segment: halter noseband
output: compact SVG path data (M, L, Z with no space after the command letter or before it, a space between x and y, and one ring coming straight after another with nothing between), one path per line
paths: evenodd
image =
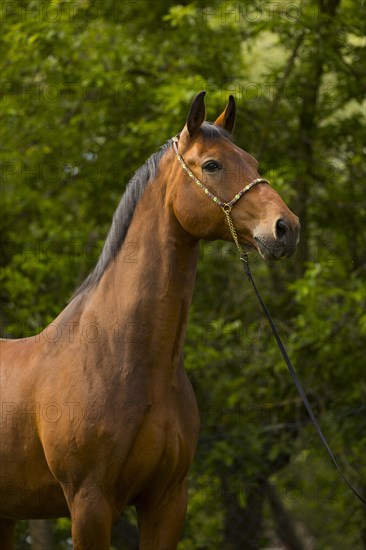
M247 255L243 250L239 243L237 233L230 213L233 207L239 200L242 196L255 186L261 183L264 183L270 185L269 181L263 178L257 178L244 187L231 201L227 202L222 201L212 193L209 190L193 173L189 168L180 154L178 150L178 146L179 136L172 137L173 147L178 160L184 170L204 192L207 196L213 200L217 205L221 207L226 217L230 231L239 252L240 259L247 262Z

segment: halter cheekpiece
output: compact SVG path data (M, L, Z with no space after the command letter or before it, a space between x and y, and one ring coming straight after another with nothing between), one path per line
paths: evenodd
M257 178L248 184L238 193L234 197L231 201L227 202L222 201L209 190L193 173L187 165L178 150L178 145L179 137L175 135L172 139L174 151L175 151L177 158L182 167L185 171L211 200L221 207L226 217L229 227L231 233L240 255L240 259L247 261L247 256L239 243L237 234L230 213L233 207L239 200L242 196L255 186L261 183L264 183L270 185L269 181L263 178Z

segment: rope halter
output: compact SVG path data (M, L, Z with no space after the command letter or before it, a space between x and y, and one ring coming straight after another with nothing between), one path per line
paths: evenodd
M237 232L234 226L231 214L232 207L240 200L240 198L256 185L263 183L270 185L269 181L263 178L258 178L249 183L238 193L234 197L231 201L227 202L222 201L209 190L193 173L187 165L178 150L178 145L179 137L175 135L172 139L174 150L178 160L184 170L193 180L202 191L214 202L222 209L226 217L229 228L234 241L238 250L240 259L247 262L247 254L243 249L239 242Z

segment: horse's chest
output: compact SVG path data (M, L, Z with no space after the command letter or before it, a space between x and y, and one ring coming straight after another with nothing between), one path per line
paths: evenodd
M158 487L162 488L173 480L183 480L188 472L193 459L197 436L197 426L191 424L191 429L183 422L179 416L172 416L172 412L159 407L155 410L151 407L145 414L136 427L135 437L129 441L126 459L121 463L120 476L120 483L124 486L130 486L130 499L135 497L147 488ZM137 417L131 415L130 420Z

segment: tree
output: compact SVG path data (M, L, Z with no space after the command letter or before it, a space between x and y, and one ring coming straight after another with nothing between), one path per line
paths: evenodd
M361 107L364 76L362 60L364 55L363 26L365 6L352 0L324 0L284 3L264 0L244 2L156 2L59 2L23 0L3 3L2 62L2 156L0 314L4 337L20 337L35 333L54 318L96 261L114 210L127 181L150 153L183 126L187 106L196 91L208 89L208 118L213 120L231 93L235 94L239 112L235 132L237 144L259 158L263 176L269 178L302 220L301 246L294 259L269 267L252 258L252 272L279 327L328 438L350 480L365 491L364 429L363 341L366 329L362 280L365 269L365 211L363 201L362 139L365 125ZM235 249L228 243L202 243L200 264L186 347L186 364L195 387L202 415L201 441L191 475L189 515L181 550L235 548L264 544L277 534L304 542L304 531L314 541L313 548L340 547L363 548L365 534L359 505L341 484L314 435L259 309L235 259ZM54 527L59 546L69 535L67 522L59 520ZM19 539L27 526L18 526ZM133 515L127 514L126 521L133 525Z

